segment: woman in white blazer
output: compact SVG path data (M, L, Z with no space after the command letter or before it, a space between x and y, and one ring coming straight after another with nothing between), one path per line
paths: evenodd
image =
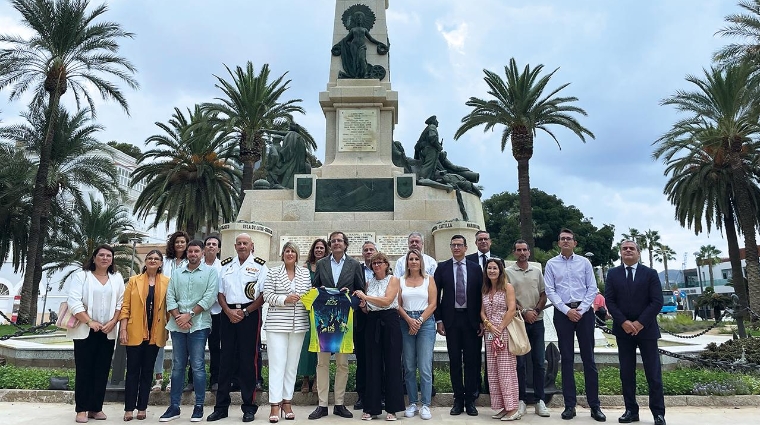
M288 421L295 418L291 405L299 359L304 336L309 326L308 312L300 300L301 296L311 289L311 279L307 269L298 265L298 249L293 243L287 242L283 247L281 258L284 264L269 270L263 289L263 296L268 305L267 317L264 327L267 333L267 350L269 361L269 381L270 423L278 422L282 412Z
M117 325L124 294L124 281L120 273L116 272L114 265L114 249L108 245L100 245L94 251L82 270L74 274L70 283L67 302L71 313L81 322L77 327L67 330L67 336L74 341L74 357L76 370L75 389L75 397L76 423L86 423L90 417L99 420L107 419L102 409L107 381L117 333Z

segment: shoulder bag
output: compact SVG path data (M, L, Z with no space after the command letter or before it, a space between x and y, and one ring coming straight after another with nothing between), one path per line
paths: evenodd
M526 354L531 350L531 346L527 336L524 320L521 313L517 312L507 327L508 335L508 348L511 353L517 356Z
M71 312L66 301L65 301L60 304L57 318L56 322L56 326L64 330L73 329L79 326L80 322Z

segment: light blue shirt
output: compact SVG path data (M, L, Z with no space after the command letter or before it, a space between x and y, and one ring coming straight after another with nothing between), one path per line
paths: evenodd
M547 262L544 274L545 290L547 297L557 309L566 315L570 309L566 304L573 302L580 302L579 310L581 314L589 310L597 293L597 284L592 265L588 259L576 254L566 257L560 254Z
M374 273L370 266L367 266L366 263L363 263L362 266L364 273L365 279L365 283L369 281L370 279L374 277Z
M182 314L190 312L197 304L204 310L191 319L192 327L188 330L179 328L174 320L170 319L165 328L170 331L187 333L211 327L211 318L209 310L217 299L218 287L218 274L215 267L206 265L202 260L198 267L192 271L188 269L186 264L174 270L166 293L166 311L177 309Z
M332 254L330 257L330 261L333 279L333 281L337 287L340 275L343 267L345 263L346 255L345 252L339 261L335 261L335 258Z

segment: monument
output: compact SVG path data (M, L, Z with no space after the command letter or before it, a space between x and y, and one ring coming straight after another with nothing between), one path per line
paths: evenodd
M293 151L303 155L299 144L291 144L287 134L272 156L282 166L269 170L267 188L247 192L236 222L221 225L223 256L234 255L233 243L236 233L248 232L254 240L257 256L278 262L282 245L288 241L295 242L304 259L313 240L336 230L344 231L349 239L348 255L360 256L361 244L366 240L374 241L380 250L395 259L407 252L406 238L411 231L419 231L426 237L426 253L439 259L449 258L449 238L455 234L463 234L472 240L470 251L475 251L474 233L485 227L477 174L464 167L454 165L446 157L436 131L433 136L425 127L426 140L434 146L419 149L428 156L407 157L401 142L394 142L393 132L398 120L399 94L392 89L389 54L391 48L386 21L387 0L336 0L332 44L324 43L325 56L330 58L330 72L326 90L319 94L319 101L326 120L325 159L322 167L311 169L300 167L302 158L292 156ZM423 167L426 175L419 175Z

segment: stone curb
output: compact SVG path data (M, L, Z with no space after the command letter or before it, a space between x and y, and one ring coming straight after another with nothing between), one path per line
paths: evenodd
M665 397L665 404L669 407L681 406L702 407L719 407L760 406L760 395L711 396L679 395ZM74 391L0 389L0 402L60 403L74 404ZM296 392L293 398L293 404L300 405L317 405L318 399L315 393L303 394ZM602 407L622 407L624 403L621 395L601 395L600 399ZM149 405L167 406L169 401L169 393L164 391L151 393ZM453 393L439 393L433 399L433 406L450 406L453 402ZM123 401L123 391L115 390L108 390L105 401L117 403ZM563 407L563 400L561 395L554 395L548 407L559 408ZM182 404L191 406L195 397L190 393L183 393ZM357 399L356 393L346 392L345 403L351 406ZM206 406L213 406L215 402L215 394L207 391L205 402ZM258 397L259 405L267 405L268 392L259 392ZM487 394L483 394L478 400L478 405L487 407L489 399ZM241 404L240 393L231 393L232 404L237 405ZM648 405L648 396L637 396L640 405L644 406ZM578 396L578 405L588 407L585 396ZM330 404L334 403L331 395Z

